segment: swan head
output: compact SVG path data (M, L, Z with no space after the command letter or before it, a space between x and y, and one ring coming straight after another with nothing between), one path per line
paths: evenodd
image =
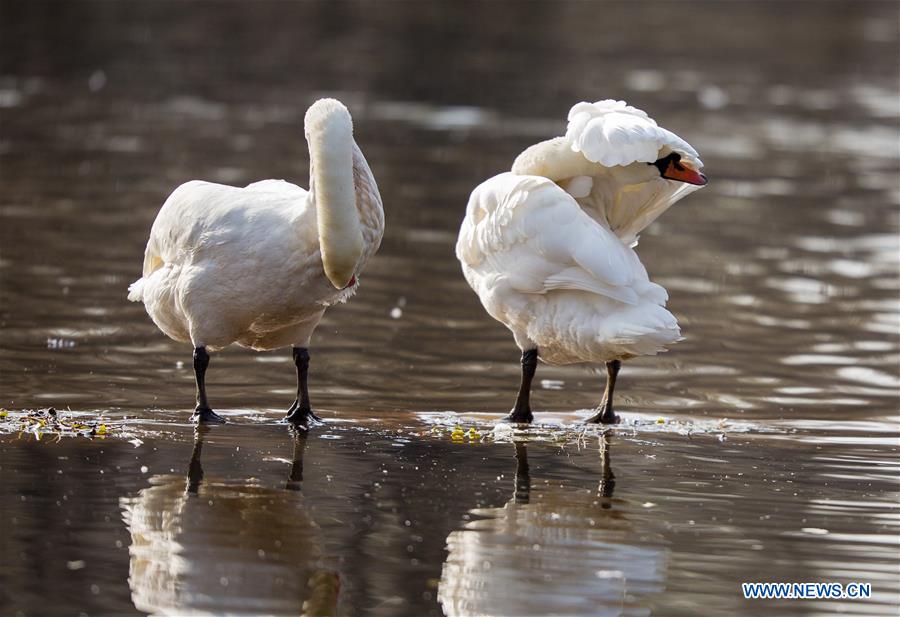
M314 102L308 109L304 118L304 129L307 140L313 135L336 130L347 132L352 136L352 119L348 109L342 102L333 98L322 98Z
M309 144L311 163L310 193L315 204L321 256L326 277L336 289L342 289L350 285L364 248L364 244L356 204L356 193L353 174L353 128L350 113L343 104L335 99L319 99L307 110L304 123L306 137Z
M661 177L667 179L674 180L698 186L703 186L707 184L708 180L705 174L696 169L688 162L682 160L682 156L677 152L672 152L667 155L658 159L654 162L648 164L656 167L659 171Z

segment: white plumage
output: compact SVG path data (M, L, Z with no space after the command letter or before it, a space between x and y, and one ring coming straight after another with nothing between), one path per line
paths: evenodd
M304 349L327 306L344 301L357 290L357 277L380 244L384 227L383 209L377 186L365 158L353 140L350 114L339 101L324 98L311 106L304 121L311 159L311 191L281 180L265 180L240 188L193 180L178 187L165 202L153 224L144 257L143 276L129 287L128 300L143 302L151 318L164 333L177 341L190 342L198 349L218 349L235 342L260 351L290 345Z
M623 166L636 162L652 163L659 158L659 151L663 148L678 152L696 168L703 166L696 151L685 141L670 131L661 127L642 110L629 106L625 102L608 99L594 103L579 102L569 111L566 137L574 152L580 152L590 161L598 163L606 167Z
M642 111L616 100L578 104L571 109L567 134L530 147L517 158L510 172L502 173L482 183L472 192L455 250L465 276L489 314L509 328L522 351L537 349L541 359L552 364L603 363L657 353L681 337L677 321L665 307L668 293L660 286L651 282L633 247L637 244L638 234L675 202L706 183L698 153L677 135L660 127Z

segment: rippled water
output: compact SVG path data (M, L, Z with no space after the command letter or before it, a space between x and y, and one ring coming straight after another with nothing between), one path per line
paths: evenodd
M103 439L0 436L0 614L208 613L392 615L457 614L896 614L900 593L898 490L900 319L898 9L892 3L500 3L438 5L405 3L81 3L4 2L0 22L0 405L13 411L52 405L106 421L113 430ZM518 380L518 352L506 330L486 316L462 278L452 250L471 187L502 169L527 145L561 132L573 101L623 97L688 139L702 154L712 183L667 213L642 235L639 253L652 278L666 287L686 338L666 355L626 363L616 392L626 424L609 435L578 434L578 420L600 401L602 378L578 368L539 367L534 403L542 427L521 435L491 429L512 403ZM325 422L301 441L275 422L293 399L293 369L288 351L257 354L235 348L214 356L209 374L210 402L234 422L197 436L186 423L194 392L189 350L164 338L124 290L140 273L143 245L156 210L174 186L193 177L239 184L274 176L306 184L305 107L320 94L338 95L351 107L359 140L385 198L387 233L355 299L329 312L312 340L311 394ZM740 581L871 581L875 597L869 600L744 601Z

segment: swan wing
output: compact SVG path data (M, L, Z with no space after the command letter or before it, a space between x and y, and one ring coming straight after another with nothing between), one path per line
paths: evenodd
M536 144L519 155L512 168L513 173L544 176L556 182L595 218L606 219L609 228L627 245L635 246L639 233L676 202L700 188L700 186L663 178L655 167L650 164L673 152L681 154L681 161L697 171L704 166L695 149L674 133L661 127L644 112L621 101L606 100L593 103L579 102L570 110L567 135Z
M211 244L225 241L222 237L236 226L227 224L230 218L226 213L231 207L252 201L256 207L250 206L249 213L261 206L284 203L291 203L301 215L308 206L308 191L285 180L266 180L255 182L243 188L193 180L177 187L166 201L153 224L145 251L141 278L129 287L129 300L138 301L142 299L145 284L152 274L177 258L179 252L195 250L201 243ZM209 221L217 217L221 218L218 225L208 225Z
M638 278L646 278L646 273L634 254L616 236L589 217L571 196L547 178L503 173L485 182L473 191L457 246L457 255L463 265L492 279L500 276L514 289L522 293L544 294L555 289L575 289L605 296L633 305L638 299L634 286Z
M619 101L609 99L592 103L582 102L573 106L569 112L566 139L574 152L579 152L590 161L607 167L624 166L637 162L651 163L660 158L661 151L678 152L693 168L700 169L703 165L696 150L691 145L674 133L661 127L643 111Z
M254 182L246 186L245 190L261 192L282 194L286 196L305 197L308 191L297 185L281 179L268 179Z

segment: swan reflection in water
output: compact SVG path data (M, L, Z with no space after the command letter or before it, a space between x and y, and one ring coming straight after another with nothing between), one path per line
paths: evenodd
M199 426L196 433L185 485L184 476L158 475L150 479L151 486L140 491L136 497L123 499L124 518L131 534L129 581L135 608L156 615L251 614L284 615L335 615L340 583L339 574L321 567L322 545L319 528L306 511L300 491L306 436L303 431L294 431L293 459L285 490L244 483L236 484L205 478L200 456L207 427Z
M653 543L653 534L637 533L635 526L617 507L613 496L615 477L611 468L609 438L605 435L600 438L601 477L597 491L547 486L532 488L525 442L514 442L517 464L513 497L503 507L474 509L470 511L475 519L447 537L448 556L443 567L438 596L446 615L648 615L650 611L640 605L641 597L661 591L665 585L666 551Z

